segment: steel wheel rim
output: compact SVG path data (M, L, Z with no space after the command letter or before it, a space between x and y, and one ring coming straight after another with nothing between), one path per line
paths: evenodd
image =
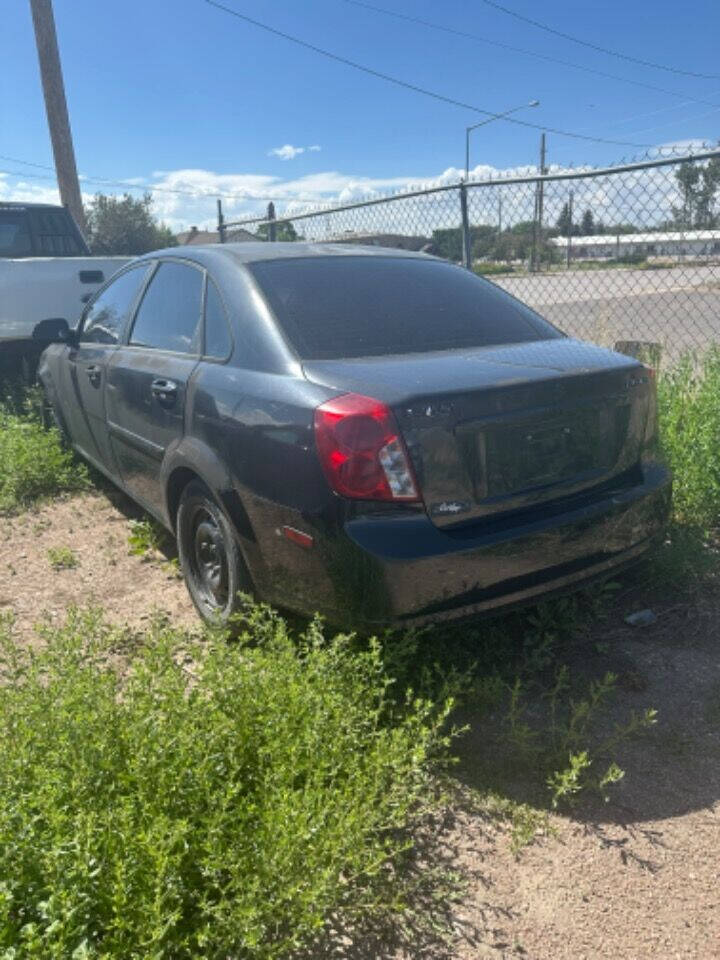
M191 555L194 580L204 606L210 611L216 612L223 609L227 606L229 594L228 577L229 566L226 546L222 532L214 516L206 508L202 507L196 511L192 528Z

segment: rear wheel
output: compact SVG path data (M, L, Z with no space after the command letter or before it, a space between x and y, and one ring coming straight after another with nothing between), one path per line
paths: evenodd
M251 580L230 524L207 487L199 481L191 481L182 493L177 518L177 540L181 569L192 600L201 617L209 623L225 623L239 607L238 592L251 592Z

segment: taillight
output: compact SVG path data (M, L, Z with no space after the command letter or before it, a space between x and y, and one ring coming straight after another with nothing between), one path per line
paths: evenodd
M326 402L316 409L314 423L316 444L321 464L332 489L342 496L354 499L415 501L419 499L417 488L409 458L392 412L385 404L371 398L355 394L346 394Z

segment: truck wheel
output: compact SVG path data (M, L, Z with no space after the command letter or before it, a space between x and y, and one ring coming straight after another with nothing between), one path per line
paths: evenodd
M177 517L177 541L181 569L192 600L202 619L209 623L226 623L233 613L239 609L238 592L250 593L252 589L251 579L230 524L207 487L201 481L192 481L185 488L181 496Z

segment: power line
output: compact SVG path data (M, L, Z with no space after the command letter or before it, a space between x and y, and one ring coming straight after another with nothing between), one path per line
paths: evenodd
M400 79L339 55L268 25L226 6L216 0L204 0L205 3L234 17L327 58L393 84L439 101L490 117L497 116L496 112L483 109ZM570 132L506 116L503 121L565 137L618 146L628 146L638 148L648 148L652 145L596 137Z
M585 72L608 79L644 88L667 96L671 96L719 108L720 104L714 104L707 100L692 97L686 94L668 90L645 82L624 77L558 58L522 48L500 41L492 39L413 16L393 11L358 0L345 0L345 2L371 11L423 26L470 40L512 51L517 53Z
M253 193L233 194L221 194L214 190L200 191L183 190L175 188L138 184L127 181L117 180L81 175L81 183L85 182L111 186L117 186L154 193L159 192L188 196L198 199L213 198L219 197L226 200L250 200L283 202L288 199L297 200L301 202L315 202L316 197L306 200L302 198L269 196L265 194L259 195ZM0 155L0 160L44 170L54 170L52 166L24 160L18 158ZM57 180L56 176L31 174L17 171L1 171L7 175L29 179L40 179Z
M613 127L656 116L660 114L683 109L688 106L692 105L691 100L686 102L660 108L652 111L634 115L608 124L602 124L605 126ZM683 117L682 121L697 118L697 114L692 117ZM716 96L720 96L720 91L716 91L711 95ZM633 133L641 133L645 130L635 131ZM710 113L704 113L700 116L706 116ZM669 124L675 121L668 121Z
M690 116L684 116L681 122L688 122L708 117L717 113L720 107L709 111L706 111L700 114L694 114ZM640 130L634 132L640 134L654 131L666 126L671 123L675 123L679 121L664 121L666 122L643 128Z
M611 56L644 66L679 75L688 76L701 79L720 79L720 75L704 74L673 67L638 58L600 46L555 29L545 24L516 12L492 0L480 0L485 4L502 12L514 18L532 25L544 31L602 53Z

